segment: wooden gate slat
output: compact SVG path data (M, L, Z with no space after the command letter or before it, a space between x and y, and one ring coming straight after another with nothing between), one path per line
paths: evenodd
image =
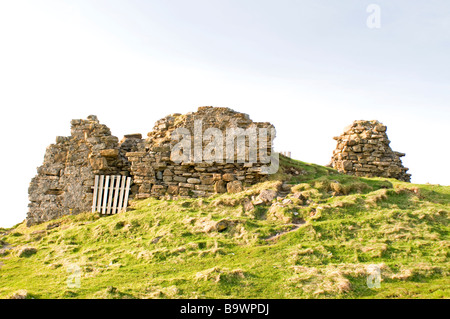
M121 182L121 176L117 176L116 179L115 192L114 197L112 210L112 214L114 214L118 213L117 208L118 201L119 195L120 186Z
M123 176L122 179L119 198L118 212L120 212L122 210L123 204L123 200L124 196L126 180L126 176Z
M127 183L125 193L125 198L124 200L123 209L121 210L126 211L128 204L128 200L130 187L131 181L131 177L128 177L127 179Z
M114 187L114 182L116 178L116 176L111 176L110 179L109 195L107 205L107 209L106 213L109 214L111 214L111 210L112 202Z
M97 212L101 212L102 204L103 184L104 186L104 175L101 175L100 178L98 187L98 191L97 208Z
M98 184L99 180L99 176L97 175L96 174L94 181L93 197L92 212L93 214L96 210L97 202Z
M109 184L110 176L108 175L106 175L105 182L104 192L103 201L102 214L106 214L106 210L107 204L108 194Z

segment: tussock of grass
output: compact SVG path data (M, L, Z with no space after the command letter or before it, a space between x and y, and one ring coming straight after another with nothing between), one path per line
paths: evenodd
M243 270L239 269L230 270L226 268L214 267L209 269L199 272L195 274L195 281L212 281L216 283L223 281L233 281L237 279L241 279L245 278Z
M295 275L288 279L294 289L302 289L307 297L315 297L323 295L327 296L331 295L342 294L348 292L352 289L351 282L339 270L332 267L319 268L315 267L293 266L293 268Z

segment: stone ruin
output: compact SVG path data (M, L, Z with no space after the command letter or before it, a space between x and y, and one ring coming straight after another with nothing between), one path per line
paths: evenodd
M337 146L333 153L331 161L329 165L337 170L346 174L358 176L394 178L403 181L410 182L410 174L406 173L408 168L403 167L401 159L406 154L393 151L389 145L390 141L386 133L387 127L376 120L370 121L359 120L353 122L353 124L345 128L343 134L334 138L337 142Z
M259 156L261 150L270 156L273 136L266 139L266 145L258 145L258 155L256 163L248 163L249 140L246 139L246 163L232 162L227 162L225 142L223 144L221 162L216 161L208 163L204 161L196 163L194 157L195 149L191 149L191 156L180 163L175 163L171 157L174 146L178 143L177 139L172 138L172 134L179 128L187 128L191 134L191 146L200 143L201 149L206 149L212 138L205 138L209 128L219 129L223 134L223 140L225 140L227 130L233 128L249 129L254 128L256 132L264 128L268 130L274 128L269 122L259 123L253 122L247 114L239 113L228 108L210 107L200 107L197 112L185 114L172 114L156 122L153 131L149 132L146 140L140 144L138 152L132 152L125 154L131 163L130 173L133 177L135 185L139 186L136 198L173 196L180 197L201 197L218 193L242 191L244 184L253 184L263 180L268 176L262 172L261 167L267 165L262 162ZM195 133L201 133L204 137L196 140ZM234 150L233 158L236 158L237 146ZM201 120L201 125L195 124L197 120Z
M29 187L29 208L27 219L27 226L58 218L65 215L91 211L95 175L112 175L133 176L129 199L141 199L150 197L167 198L202 197L224 192L234 193L243 190L245 186L267 180L267 172L262 168L270 165L260 157L265 153L265 159L271 155L273 138L275 134L273 125L267 122L253 122L247 114L236 112L228 108L200 107L197 111L185 114L172 114L158 121L145 140L138 134L127 135L119 142L106 125L100 124L96 116L92 115L85 120L71 120L71 137L56 137L56 143L47 147L43 165L37 169L37 175L32 180ZM410 181L410 174L405 173L408 169L403 167L400 159L404 154L392 151L386 133L386 126L376 121L356 121L340 136L335 138L338 142L330 165L338 171L357 176L375 176L390 177L405 181ZM257 141L257 160L249 164L250 139L244 138L245 152L245 161L229 161L225 143L220 147L212 149L219 154L214 161L196 161L196 145L203 149L207 149L211 142L218 138L226 139L228 129L241 129L247 132L256 132ZM175 160L173 151L181 141L180 129L186 129L191 135L184 135L194 147L182 161ZM265 129L268 134L264 144L258 139ZM213 127L223 133L219 135L208 134ZM232 149L236 158L239 147L235 145ZM216 161L219 156L224 161ZM199 139L197 133L203 134Z
M128 135L119 143L118 138L111 135L110 129L106 125L100 124L96 116L91 115L85 120L71 120L71 137L56 137L56 143L47 147L43 165L37 168L37 175L31 181L29 188L29 208L27 219L28 226L60 217L64 215L90 211L92 203L94 180L94 175L98 174L109 175L124 175L129 176L130 164L125 156L126 152L135 151L135 146L141 139L141 134Z
M32 179L29 188L29 208L27 219L28 226L60 217L64 215L91 211L95 175L121 175L134 177L129 198L166 197L194 197L207 196L217 193L242 191L244 184L253 184L263 180L268 176L261 171L260 160L256 163L210 163L204 162L196 163L190 158L185 161L178 163L171 160L171 151L176 143L171 134L178 128L186 128L194 133L196 120L201 120L200 132L204 133L209 128L217 128L225 133L226 128L274 128L270 123L254 123L247 114L239 113L227 108L200 107L197 112L185 114L172 114L156 122L154 129L149 133L147 139L143 140L141 134L127 135L119 142L117 137L113 136L106 125L100 124L96 116L91 115L85 120L71 120L71 137L56 137L56 143L47 147L43 165L37 169L37 176ZM266 145L262 146L270 157L273 136ZM205 139L201 141L203 148L209 141ZM196 142L193 133L192 142Z

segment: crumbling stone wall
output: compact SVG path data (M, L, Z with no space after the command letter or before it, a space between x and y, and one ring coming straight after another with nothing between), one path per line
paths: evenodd
M409 182L411 174L406 173L408 168L403 167L401 159L406 154L393 151L389 145L390 141L386 133L387 127L381 123L375 120L371 121L364 121L360 120L345 128L343 134L334 138L337 142L337 146L333 153L330 166L341 172L351 175L360 176L397 178L396 179Z
M184 115L178 114L172 114L156 122L153 131L149 132L147 140L139 145L139 151L125 154L131 163L131 173L134 178L134 183L138 187L137 198L174 196L179 197L197 197L208 196L216 193L237 192L243 189L243 185L256 183L265 179L267 175L260 168L271 163L263 163L260 154L266 154L270 157L272 145L272 136L269 131L274 127L269 122L259 123L253 122L247 114L239 113L228 108L208 107L200 107L197 112L192 112ZM260 128L267 129L269 133L266 145L257 143L257 163L249 163L249 140L246 138L246 155L247 163L226 163L226 147L223 143L223 159L222 163L215 162L211 163L204 162L196 163L192 156L187 160L180 163L174 162L171 152L179 140L172 138L172 133L179 128L187 128L192 135L191 140L193 146L196 142L194 134L196 130L204 134L207 129L216 128L223 132L223 137L225 141L226 129L235 128L249 129L253 127L258 134ZM211 139L200 139L200 145L205 149ZM201 119L201 129L194 124ZM237 147L233 155L237 156ZM267 153L259 153L260 149ZM194 155L194 149L190 155ZM256 138L260 137L257 133Z
M94 175L98 174L109 175L122 175L129 176L130 164L124 155L127 152L136 150L136 144L142 141L140 134L134 135L128 135L119 143L117 137L111 135L111 131L106 125L100 124L96 116L92 115L85 120L71 120L71 137L56 137L56 143L47 147L43 165L37 169L37 174L32 180L29 187L29 208L27 219L28 226L60 217L61 215L74 214L90 211L92 203Z
M156 197L160 198L199 197L225 192L234 193L243 190L244 186L267 180L267 172L262 169L268 166L275 134L273 125L267 122L253 122L247 114L236 112L228 108L200 107L197 111L185 114L171 114L156 122L147 139L143 140L141 134L127 135L119 142L106 125L100 124L96 116L91 115L85 120L71 120L71 137L56 137L56 143L49 146L46 151L43 165L37 169L37 175L32 179L29 189L29 208L27 219L28 226L60 217L67 214L74 214L90 211L92 203L94 175L121 175L134 177L129 198L138 198ZM335 138L338 142L330 165L342 172L358 176L375 176L390 177L405 181L410 181L410 175L402 165L400 158L405 155L391 150L385 126L377 121L356 121L340 136ZM245 137L245 161L237 161L238 147L233 148L234 162L227 161L227 130L235 128L256 132L256 161L250 164L250 139ZM197 161L195 145L200 145L200 152L208 147L215 137L206 133L214 128L222 132L222 161ZM174 149L181 140L174 137L180 128L189 131L192 151L187 158L180 162L174 159ZM267 138L261 136L264 130L268 133ZM200 133L200 139L196 133Z

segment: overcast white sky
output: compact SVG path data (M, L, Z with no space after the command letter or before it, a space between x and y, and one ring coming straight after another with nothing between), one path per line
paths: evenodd
M329 162L336 142L331 138L340 134L345 126L358 119L376 119L387 125L392 149L407 153L403 160L415 183L450 184L449 162L450 78L450 0L415 1L313 0L308 1L292 0L158 0L76 0L0 0L0 93L2 152L0 159L2 169L0 226L11 226L26 218L28 183L42 163L46 146L54 142L56 135L70 136L70 120L94 114L120 138L125 134L139 132L145 136L157 120L171 113L185 113L206 105L226 107L249 114L254 121L271 121L277 129L276 151L291 151L293 158L324 165ZM379 5L381 12L381 28L367 28L367 6L372 3Z

